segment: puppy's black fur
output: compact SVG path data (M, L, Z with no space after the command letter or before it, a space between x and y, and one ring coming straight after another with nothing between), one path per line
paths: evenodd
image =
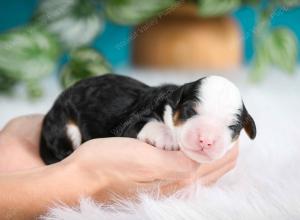
M107 75L86 79L79 82L65 91L59 96L51 109L45 117L43 122L40 146L40 155L46 164L51 164L59 161L71 154L74 150L72 143L68 137L66 131L66 125L72 123L79 127L82 138L81 143L95 138L112 137L129 137L136 138L139 132L148 121L155 119L159 121L163 121L163 115L166 104L170 105L174 112L179 113L179 119L183 122L197 113L193 109L195 102L200 102L197 97L197 90L201 84L203 78L194 82L185 84L183 86L167 85L152 87L133 79L123 76L111 74ZM243 127L249 135L255 137L255 131L251 125L253 120L243 105L236 124L231 126L233 133L233 139L237 137Z
M174 85L166 85L159 87L150 87L136 80L123 76L108 74L103 76L86 79L79 82L62 93L58 98L51 109L45 117L43 124L40 146L40 154L45 163L49 164L57 162L63 159L73 152L73 147L71 142L66 135L66 127L67 123L73 123L78 126L82 135L82 143L91 139L105 137L115 137L115 136L136 138L138 133L144 125L151 119L161 120L166 102L170 96L178 87Z

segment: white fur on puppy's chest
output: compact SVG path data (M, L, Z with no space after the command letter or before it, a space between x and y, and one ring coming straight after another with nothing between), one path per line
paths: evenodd
M144 126L140 132L138 134L137 138L140 140L150 144L158 148L168 150L179 150L179 146L170 128L167 127L163 122L155 121L151 121L144 125Z

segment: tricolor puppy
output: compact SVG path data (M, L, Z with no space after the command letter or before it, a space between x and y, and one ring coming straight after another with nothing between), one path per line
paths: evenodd
M42 158L46 164L54 163L63 159L73 152L80 144L94 138L113 137L130 137L137 138L159 148L167 150L181 150L189 157L201 163L213 161L223 156L231 147L243 128L252 140L256 135L256 127L254 121L245 108L241 96L237 87L223 77L215 76L204 77L196 81L179 86L175 85L164 85L156 87L151 87L131 78L109 74L103 76L82 80L62 93L44 119L41 137L40 152Z

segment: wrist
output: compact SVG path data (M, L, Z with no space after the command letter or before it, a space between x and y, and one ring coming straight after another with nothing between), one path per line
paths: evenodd
M6 219L31 219L36 218L40 215L45 213L49 208L59 202L69 205L76 205L81 197L91 196L94 197L95 192L102 190L104 185L100 182L93 181L93 178L89 177L82 167L75 163L71 163L62 161L56 164L18 172L11 173L0 176L0 196L6 194L2 192L9 192L9 197L4 196L0 201L0 216L13 216ZM22 183L22 187L20 187L20 183Z

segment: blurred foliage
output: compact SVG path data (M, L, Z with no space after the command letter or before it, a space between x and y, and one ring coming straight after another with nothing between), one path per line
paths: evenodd
M251 74L250 76L252 81L255 82L262 80L266 73L267 65L267 64L269 60L268 55L269 57L269 50L265 45L263 41L262 41L256 44L256 54L254 58L253 63L254 63L251 70Z
M99 3L92 0L40 0L38 7L29 25L5 33L0 35L0 92L8 93L12 93L14 87L19 84L24 84L27 89L28 97L33 98L42 96L42 89L39 81L54 72L57 65L58 58L64 53L70 53L73 60L73 56L76 61L70 62L69 66L64 67L63 77L61 77L66 85L80 78L84 78L92 75L96 75L94 68L99 68L98 73L102 73L104 69L111 70L99 52L93 51L94 58L93 65L75 65L78 60L77 53L83 53L76 50L85 45L89 45L96 36L101 32L103 25L103 18L102 13L99 9ZM84 72L79 77L78 71ZM87 64L82 61L81 64Z
M220 16L231 12L236 9L240 6L241 2L240 0L198 0L198 8L199 13L201 16L210 17Z
M35 97L41 94L41 89L38 85L33 87L33 81L36 82L43 78L51 73L56 65L59 53L59 47L55 38L47 32L34 26L25 26L27 27L18 28L0 35L0 58L1 90L8 90L18 82L22 81L26 83L29 96Z
M7 76L7 75L2 73L2 70L0 70L0 93L2 93L11 94L14 87L17 83L18 82L17 80Z
M295 36L290 30L282 28L278 28L268 32L267 32L265 37L257 40L256 49L256 55L254 59L253 64L251 78L254 81L260 81L266 73L267 65L272 64L278 67L284 71L291 74L293 73L296 65L297 57L297 41Z
M274 1L264 7L259 14L259 18L254 34L255 55L252 64L251 74L250 76L252 81L256 82L263 79L269 66L272 65L277 67L281 69L281 70L290 74L294 73L295 68L298 54L297 47L298 42L296 37L292 31L287 28L282 27L278 28L272 28L270 25L270 18L274 17L278 12L279 14L288 9L288 6L295 5L295 1L285 0L279 1ZM298 4L300 3L298 0Z
M280 0L280 1L282 4L282 6L287 7L292 7L299 6L300 2L299 0Z
M86 77L89 77L101 75L108 73L112 71L111 67L106 61L96 50L89 48L81 48L71 52L70 59L68 63L64 65L61 76L61 82L63 87L66 88L72 85L76 82Z
M43 0L45 1L40 1L40 3L36 13L33 19L34 22L44 27L50 32L56 35L61 42L62 46L67 49L77 48L82 46L87 45L96 37L103 28L103 20L101 15L97 9L97 5L93 4L93 1L89 0L57 0L53 1L49 0Z
M290 73L293 73L295 68L297 52L297 43L296 38L293 33L289 30L288 29L278 28L279 29L274 29L269 35L269 41L268 39L266 43L267 43L269 48L273 48L270 52L270 62L271 62L281 68L281 69Z
M118 24L131 25L136 25L146 21L156 16L160 16L167 10L186 2L193 2L198 8L199 16L206 17L222 16L230 13L242 5L248 4L258 9L259 20L253 33L256 52L253 62L251 78L255 81L261 80L270 64L275 65L285 71L292 73L296 64L297 50L297 42L295 37L289 29L279 28L274 29L270 27L270 21L276 14L276 10L286 11L289 7L300 6L299 0L279 0L269 1L247 0L142 0L40 0L30 25L4 33L0 35L0 92L11 92L16 85L23 83L27 88L29 97L38 97L43 93L38 81L54 72L59 57L65 53L69 54L70 60L62 69L60 76L63 87L69 86L80 79L105 73L111 71L111 67L100 53L88 47L93 40L103 30L104 16Z
M106 14L108 18L117 23L121 24L132 25L136 25L145 21L155 16L162 12L176 3L176 0L107 0L104 6Z

